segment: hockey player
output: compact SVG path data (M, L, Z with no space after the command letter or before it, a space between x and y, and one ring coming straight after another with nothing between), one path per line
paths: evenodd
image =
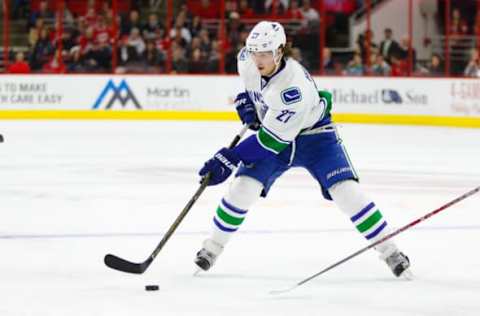
M210 237L203 242L203 247L197 254L195 262L198 267L205 271L211 268L234 232L238 230L254 202L261 196L265 197L275 180L291 167L304 167L317 180L321 187L323 196L329 200L333 200L337 205L350 219L358 231L370 242L374 242L384 237L387 233L387 223L382 214L373 201L363 193L358 182L358 178L335 127L331 120L330 112L332 105L331 94L325 91L319 91L310 75L298 62L288 57L289 53L284 30L281 24L274 22L262 21L252 29L246 41L246 46L238 54L238 70L245 86L245 92L238 94L235 101L237 111L243 123L248 125L257 132L247 138L232 149L222 148L211 159L206 162L199 172L202 177L211 172L210 185L216 185L225 181L239 165L238 171L226 194L220 202L213 219L213 230ZM394 274L398 276L409 274L409 259L397 247L393 241L388 240L375 247Z

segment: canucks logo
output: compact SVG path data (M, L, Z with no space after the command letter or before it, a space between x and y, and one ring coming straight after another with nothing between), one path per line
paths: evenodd
M105 99L106 99L107 95L112 94L111 98L106 102L105 109L110 109L114 105L116 101L119 101L122 107L125 107L130 100L137 109L142 109L137 99L128 85L124 78L117 87L111 78L95 102L93 109L98 109L103 104Z
M302 95L299 88L295 87L291 87L281 92L281 98L283 103L287 105L293 104L298 102L302 100Z

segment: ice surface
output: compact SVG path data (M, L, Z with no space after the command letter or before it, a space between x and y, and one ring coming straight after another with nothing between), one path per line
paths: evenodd
M104 254L111 252L133 261L142 261L148 256L198 187L197 169L219 148L228 144L241 126L237 123L212 122L122 121L0 121L0 133L6 137L0 147L0 315L70 315L352 315L480 315L480 218L478 194L442 212L395 238L403 251L409 255L416 280L411 282L395 279L374 251L369 251L286 294L273 296L268 291L289 287L365 246L366 242L353 228L349 220L330 202L323 200L317 184L303 170L292 170L276 183L267 199L261 201L252 209L242 227L210 272L194 277L193 257L210 229L213 213L228 184L208 188L194 206L179 228L144 275L130 275L108 269L103 263ZM400 227L427 213L480 184L480 130L428 127L353 125L342 125L340 131L366 191L374 198L392 227ZM159 284L160 291L145 292L145 284Z

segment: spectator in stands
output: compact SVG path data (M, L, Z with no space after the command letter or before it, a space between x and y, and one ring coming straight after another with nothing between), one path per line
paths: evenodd
M480 78L480 54L478 49L472 49L470 55L470 59L464 72L464 75L468 77L475 77Z
M138 10L131 10L128 16L128 19L122 19L121 28L121 34L122 36L126 36L130 35L133 28L142 29L142 27Z
M220 58L220 45L218 40L212 40L212 44L211 46L212 48L207 60L207 72L217 72L222 71L219 64Z
M201 50L201 41L199 37L197 36L195 37L193 37L191 42L188 48L188 52L187 55L191 57L194 50L198 48L200 50L203 57L205 57L209 54L206 52Z
M37 24L36 23L37 19L41 18L41 19L49 21L53 21L54 16L53 12L49 9L48 5L48 1L43 0L39 2L39 5L38 10L32 12L30 16L30 18L27 25L28 29L29 29Z
M112 44L114 35L112 30L110 28L106 23L105 17L101 15L97 17L97 23L94 28L94 35L93 33L94 40L94 44L95 58L99 66L105 70L110 68L111 64L112 48Z
M356 8L356 0L324 0L325 4L325 8L327 12L335 13L338 15L342 15L342 18L344 18L352 13Z
M69 71L70 69L71 64L73 61L73 55L71 52L72 50L76 45L75 39L73 37L73 33L71 28L65 28L62 34L62 39L61 37L62 45L62 57ZM54 43L54 46L56 46L56 43Z
M450 32L450 36L455 37L468 35L468 25L465 19L461 16L461 12L458 8L454 8L452 11L451 23L449 28Z
M226 0L225 3L225 18L229 18L230 14L233 12L238 12L238 4L236 0Z
M278 5L285 10L290 6L290 4L291 0L266 0L264 1L265 11L271 11L274 6ZM292 0L295 1L297 0Z
M195 15L199 16L204 19L215 19L220 17L220 7L218 1L212 0L188 0L187 5L191 13Z
M407 76L408 74L408 65L406 60L400 59L396 56L394 54L391 58L391 75L394 76Z
M400 45L393 38L393 32L391 28L386 28L384 31L384 39L380 44L380 53L383 57L386 62L391 63L391 57L394 55L398 54L399 48L400 50Z
M185 43L185 45L189 44L191 41L192 36L188 28L185 27L184 23L184 19L182 18L177 17L175 21L175 26L170 31L170 38L174 39L178 39L180 42L179 36Z
M355 76L360 76L364 74L364 66L363 66L361 54L357 53L354 53L352 60L348 62L345 72L346 75Z
M54 48L49 38L49 33L47 28L43 28L40 32L39 38L35 44L31 53L30 60L30 66L32 70L36 71L42 69L43 65L48 62L50 58L54 52Z
M409 49L410 39L408 35L404 35L401 39L399 48L397 56L399 59L405 61L408 65L409 53ZM412 69L416 68L417 61L417 57L416 50L412 45Z
M283 18L286 14L287 10L289 6L289 0L266 0L265 3L265 11L267 14L268 18L274 20L279 18Z
M180 46L175 44L176 45L172 45L172 72L175 73L187 73L189 69L188 68L188 61L185 56L185 50L184 48Z
M146 48L145 42L143 38L141 36L139 28L133 27L127 41L127 46L131 47L133 48L136 55L136 59L140 59L140 56L142 56Z
M196 47L192 52L191 56L189 60L189 64L188 68L190 73L196 74L205 73L207 69L207 64L204 58L202 58L202 54L200 49Z
M43 18L37 18L35 21L35 25L29 29L28 41L30 46L33 47L34 47L40 36L41 31L46 27Z
M322 57L323 61L323 67L324 73L328 74L332 74L335 73L335 67L334 62L332 58L332 54L330 48L324 46L323 51Z
M73 26L75 23L75 19L73 14L67 6L64 6L63 11L63 18L62 16L64 26ZM57 16L54 18L57 19Z
M227 31L226 33L228 37L228 43L227 48L229 49L233 46L240 41L240 36L241 32L245 29L245 25L241 22L239 13L235 12L231 12L229 18L227 22Z
M97 45L101 48L106 48L110 49L111 45L114 36L113 31L109 25L107 25L105 17L100 15L101 16L98 16L96 25L94 27L94 40Z
M381 76L389 76L391 73L391 68L389 64L385 61L383 55L379 53L377 54L373 54L372 57L373 61L372 65L371 70L372 75Z
M134 48L135 47L128 46L128 38L124 37L118 43L118 63L120 67L119 66L116 70L117 73L124 73L128 71L134 63L138 62L138 56Z
M90 27L95 28L95 27L97 23L97 16L98 18L97 12L95 6L95 2L93 1L89 1L87 4L87 8L85 16L83 16L84 22L85 20L86 27Z
M208 55L212 50L212 43L208 30L205 28L204 28L200 31L199 35L201 43L201 50L207 53Z
M43 73L65 73L65 66L62 61L61 52L57 49L49 61L43 65L42 72Z
M249 6L248 0L240 0L239 4L238 13L239 13L241 18L244 19L251 19L255 17L255 13L253 9ZM295 2L297 1L292 1Z
M348 46L349 30L349 17L355 9L356 4L355 0L323 0L327 17L328 29L327 28L328 39L329 45L342 46Z
M450 35L449 33L450 39L449 40L451 45L449 50L450 56L450 60L455 61L451 63L450 72L454 75L462 75L464 72L466 64L466 48L470 46L470 41L468 37L468 27L467 20L463 17L459 8L454 8L452 11L452 15L449 27Z
M294 0L290 2L290 6L287 11L284 17L288 19L303 20L303 16L302 11L298 4L297 0ZM304 23L308 24L308 21Z
M365 31L364 34L359 34L357 40L357 46L356 51L361 54L361 59L369 64L371 60L370 58L373 54L377 54L379 50L377 44L373 42L374 33L371 29Z
M156 13L150 13L148 16L148 20L146 24L143 26L142 30L142 34L145 40L153 40L157 38L157 34L163 34L164 32L165 31L160 31L160 29L164 30L164 29L163 25L159 22L158 17Z
M245 45L249 32L245 29L243 29L240 33L239 41L235 43L232 43L230 50L226 52L225 61L225 71L228 73L237 73L237 56L239 52Z
M8 68L8 73L17 74L26 74L31 72L31 70L29 64L24 60L24 56L25 57L23 52L17 52L15 55L15 62L10 64Z
M165 54L157 49L155 42L152 40L147 41L145 52L144 50L142 61L144 62L144 67L143 71L150 72L159 72L163 70L163 65L165 61Z
M180 7L177 15L174 24L178 21L176 20L180 20L183 25L188 28L189 25L191 25L192 16L195 16L189 10L187 5L185 4L184 4L180 6Z
M84 18L84 17L79 16L76 21L76 25L72 28L72 36L75 42L78 43L79 43L80 38L85 35L86 31L86 26Z
M198 36L202 28L204 27L202 19L198 16L194 16L192 19L191 25L189 29L191 34L192 38Z
M318 28L320 20L320 17L318 12L311 5L311 1L309 0L303 0L302 6L300 10L301 14L303 18L302 22L304 27L305 28L313 32L313 31L318 32Z
M440 76L444 75L445 71L440 55L433 53L431 57L429 62L426 67L425 72L427 75L434 76Z
M156 35L154 42L155 42L156 47L160 52L166 56L167 54L167 52L171 44L170 38L166 37L165 34L165 29L158 29Z
M74 60L73 71L99 71L99 62L97 52L97 47L95 43L94 31L94 27L87 27L84 34L81 35L78 40L78 45L71 50L74 55Z
M100 15L104 16L107 22L107 23L113 21L113 10L110 5L109 1L103 1L101 5L100 11L99 15ZM110 23L108 24L112 25Z

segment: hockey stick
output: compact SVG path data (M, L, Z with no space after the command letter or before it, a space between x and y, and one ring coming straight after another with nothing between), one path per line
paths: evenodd
M283 293L288 292L306 283L315 278L336 267L368 250L389 239L414 226L436 214L461 201L471 196L480 191L480 186L476 188L449 202L445 204L439 208L417 219L406 225L387 235L381 239L363 248L343 259L331 265L317 273L299 282L293 286L289 288L281 290L276 290L270 291L270 294L279 294Z
M166 243L173 234L179 225L208 185L212 173L208 173L203 179L200 186L170 227L160 242L148 258L143 263L134 263L121 258L112 254L107 254L104 259L104 263L110 268L124 272L139 274L142 274L147 269ZM233 148L240 140L248 129L249 125L244 125L240 132L235 137L228 148Z

